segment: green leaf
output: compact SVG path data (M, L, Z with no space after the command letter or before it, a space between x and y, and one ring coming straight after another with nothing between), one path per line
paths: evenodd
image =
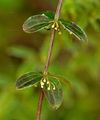
M56 75L54 75L50 73L48 73L48 75L55 79L58 79L64 83L65 84L70 86L68 87L72 87L71 84L71 82L67 79L64 78L64 77Z
M83 41L87 41L87 36L83 30L77 25L73 22L67 21L60 19L59 21L60 23L64 28L65 29L69 32L71 32L69 33L75 35L78 39Z
M28 73L27 73L19 77L16 81L16 88L18 89L22 89L28 87L30 87L35 84L41 80L43 76L41 72L30 72Z
M47 11L42 13L43 14L49 18L50 20L54 20L54 13L50 11Z
M43 13L42 14L36 15L30 17L24 22L23 26L23 30L28 33L32 33L42 30L42 29L50 27L50 26L52 22L49 16L46 15L48 14Z
M43 87L43 90L46 97L51 107L55 109L58 109L62 103L63 97L62 85L61 84L59 80L60 79L54 78L51 76L47 76L49 77L45 78L46 82Z

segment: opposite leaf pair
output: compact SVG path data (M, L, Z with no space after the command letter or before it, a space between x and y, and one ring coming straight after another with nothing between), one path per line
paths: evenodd
M84 31L77 25L73 22L66 20L60 19L56 21L55 19L54 21L54 15L53 13L48 11L49 12L45 12L37 15L32 16L27 19L23 25L23 30L28 33L32 33L45 29L49 30L50 29L54 29L60 33L61 33L60 30L61 32L61 27L62 27L66 30L71 34L75 35L78 39L83 41L87 41L87 37Z
M22 89L28 87L30 87L37 84L38 85L42 87L40 88L42 88L45 95L48 101L52 108L56 109L59 108L62 102L63 98L63 93L62 86L60 82L60 80L64 80L62 81L70 82L68 81L63 78L62 77L53 75L49 73L44 74L41 72L30 72L28 73L27 73L18 78L16 82L16 88L18 89Z
M62 84L61 86L60 80L62 80L66 83L70 84L70 82L61 77L53 75L49 73L35 72L32 72L25 74L18 78L16 82L16 85L17 89L20 89L35 85L35 84L39 84L43 90L46 97L49 103L53 108L57 109L61 105L63 97ZM69 21L63 20L62 19L56 20L54 18L54 14L51 12L44 12L44 13L37 15L32 16L27 19L23 25L23 29L25 32L32 33L36 32L40 30L47 29L47 30L52 29L54 29L60 33L61 29L61 26L71 34L75 35L78 39L83 41L87 40L87 37L84 31L78 26L74 23Z

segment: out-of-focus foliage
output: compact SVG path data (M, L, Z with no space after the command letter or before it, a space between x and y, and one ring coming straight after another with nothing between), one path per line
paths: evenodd
M88 43L82 43L72 36L64 31L63 30L61 36L57 35L55 41L51 63L49 70L52 73L64 76L67 79L71 81L74 87L71 89L67 86L63 85L64 95L64 99L63 104L56 112L52 111L45 100L43 104L42 119L45 120L96 120L100 120L100 46L99 48L100 42L100 0L64 0L61 13L61 17L75 22L83 28L87 34L88 38ZM56 11L55 10L58 0L36 0L0 0L0 120L35 120L35 116L37 107L38 97L38 88L31 88L21 91L17 91L15 85L16 78L20 75L26 72L38 70L43 70L47 55L47 50L49 45L50 32L42 32L31 34L27 34L23 32L22 27L23 23L28 17L46 10Z

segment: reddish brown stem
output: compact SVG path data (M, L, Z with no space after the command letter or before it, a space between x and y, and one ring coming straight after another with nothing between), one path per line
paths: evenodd
M55 35L56 31L53 29L51 34L50 45L49 47L47 60L45 65L45 69L44 72L47 73L50 62L51 58L52 51L54 42ZM59 19L61 7L62 5L62 0L59 0L56 11L55 16L54 20L55 19L57 21Z
M50 62L51 58L52 50L54 42L55 35L56 31L53 29L51 34L50 45L49 47L47 60L45 67L44 72L47 73Z
M56 22L59 18L61 9L62 3L63 0L59 0L56 11L55 16L55 17Z
M52 51L54 42L55 34L56 32L54 28L51 33L50 44L48 52L48 55L47 60L45 66L44 72L47 73L48 72L48 68L50 63ZM37 114L36 120L40 120L41 111L42 107L42 103L44 95L42 90L40 90L40 94L38 103ZM58 21L60 14L61 7L62 3L63 0L59 0L56 11L54 20L57 21Z
M38 106L36 118L36 120L40 120L40 116L42 108L42 104L44 95L43 91L40 89L40 93L39 97Z

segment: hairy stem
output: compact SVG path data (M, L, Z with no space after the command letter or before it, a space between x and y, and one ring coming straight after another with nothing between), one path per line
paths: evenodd
M50 44L48 52L47 60L45 65L44 72L45 73L47 73L48 72L48 68L50 63L52 52L54 41L55 36L56 32L54 28L51 33ZM36 119L37 118L36 120L40 120L41 111L42 107L42 103L44 95L42 90L41 88L40 93L38 104L37 115ZM59 0L58 3L56 11L54 20L57 21L58 21L60 14L61 7L62 5L62 1L64 0Z

